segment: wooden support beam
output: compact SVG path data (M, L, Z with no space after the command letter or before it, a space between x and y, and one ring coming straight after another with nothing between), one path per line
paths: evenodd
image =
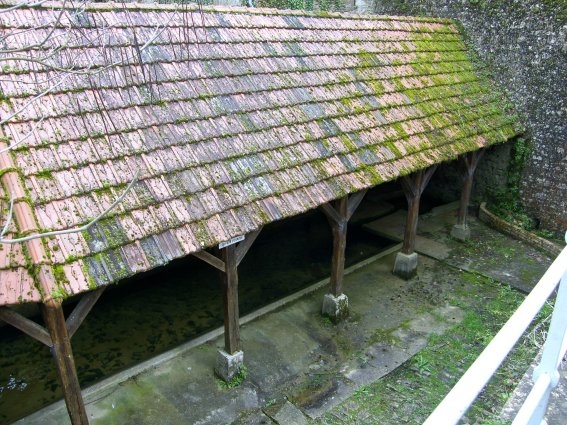
M481 150L470 152L461 157L462 159L462 163L461 172L463 180L458 214L457 219L457 225L466 226L468 211L472 190L474 175L477 166L480 159L483 155L485 150L481 148Z
M335 201L335 207L329 203L319 206L330 222L333 236L333 249L330 282L330 293L336 297L340 296L343 292L343 285L346 243L348 222L364 197L367 191L363 190L350 196L346 196Z
M437 166L435 165L429 168L417 171L408 176L402 177L402 187L408 203L408 212L405 229L403 245L401 252L405 254L410 254L414 252L415 248L415 241L417 230L420 202L420 198L425 188L429 182Z
M55 361L59 380L63 390L63 394L66 404L69 416L73 425L88 425L88 419L77 375L68 332L62 307L60 302L54 300L50 300L41 305L42 315L49 331L52 340L51 351Z
M350 220L350 219L360 204L367 192L367 190L366 189L355 193L350 196L348 200L348 204L346 216L347 221Z
M348 224L347 218L348 204L348 200L347 196L337 200L336 211L341 218L341 220L332 224L333 244L333 249L331 266L330 287L330 293L336 297L343 293L343 283L346 245L346 241Z
M240 349L239 311L238 292L238 266L245 256L260 233L262 228L259 229L247 235L244 241L223 247L220 251L221 259L206 251L201 251L192 254L221 271L221 282L223 303L224 321L225 351L230 355L237 353Z
M332 225L333 222L334 223L338 223L340 222L344 219L330 203L325 203L327 204L320 205L319 207L323 213L324 213Z
M238 244L236 251L236 265L238 266L244 258L260 233L262 229L262 227L253 232L247 234L245 240Z
M29 336L47 346L52 347L52 342L51 337L45 328L35 322L16 312L7 307L0 307L0 319L17 328Z
M199 251L192 254L193 255L198 258L204 261L224 273L225 271L225 265L223 261L212 254L208 252L203 250L204 251Z
M221 250L222 259L225 265L225 272L222 276L223 301L224 315L224 325L225 351L229 354L233 354L240 351L239 311L238 298L238 281L236 245L229 245Z
M104 291L106 287L101 287L82 296L82 298L69 316L66 321L67 330L70 338L73 336L83 322L86 317L100 297Z

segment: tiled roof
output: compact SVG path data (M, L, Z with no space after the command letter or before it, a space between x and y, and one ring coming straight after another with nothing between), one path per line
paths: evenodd
M35 301L54 295L64 297L113 282L251 231L264 224L313 209L326 202L468 152L506 140L519 132L518 118L506 111L493 83L480 73L453 21L403 17L324 15L256 9L203 8L156 5L129 5L118 9L96 4L82 14L65 13L57 23L51 40L43 45L44 53L59 43L63 47L46 60L58 67L73 67L72 74L46 68L42 63L1 58L0 109L3 116L23 109L1 129L4 142L16 143L28 135L23 143L0 155L3 192L15 192L17 228L12 225L12 234L63 229L84 224L111 205L139 169L140 175L132 190L118 207L88 231L46 238L25 245L3 245L0 254L0 304ZM45 7L0 14L0 39L9 48L17 48L48 35L57 7ZM41 48L24 53L39 56Z

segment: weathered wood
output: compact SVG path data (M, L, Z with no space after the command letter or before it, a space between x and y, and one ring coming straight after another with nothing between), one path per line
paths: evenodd
M238 302L238 266L245 256L263 228L261 228L247 235L244 241L236 244L229 245L221 249L221 259L206 251L202 251L192 254L221 271L221 282L223 303L224 323L225 351L229 354L233 354L240 351L239 307Z
M466 226L468 211L468 206L470 202L475 171L479 161L484 152L484 148L480 150L471 152L462 157L462 177L463 181L462 184L461 195L457 220L457 225Z
M69 416L73 425L88 425L88 419L77 375L68 332L62 307L60 302L54 300L50 300L41 305L42 314L52 339L51 351L54 358L59 380L63 390L63 394L66 404Z
M408 176L402 177L402 187L408 203L408 212L404 234L404 239L401 252L405 254L410 254L414 252L415 248L415 242L417 230L421 195L429 182L437 166L433 166L427 169L417 171Z
M207 251L202 250L204 251L199 251L192 254L193 255L198 258L202 260L224 273L225 271L225 264L223 261Z
M105 287L102 287L95 290L84 295L68 317L66 321L66 325L68 330L69 338L71 338L78 329L86 317L100 297L104 291Z
M401 252L405 254L410 254L414 252L415 248L415 242L417 230L420 202L420 194L415 196L407 199L408 205L408 212L407 216L403 243Z
M332 226L333 242L333 249L330 282L330 293L337 297L343 293L343 284L345 259L346 241L348 224L348 220L346 219L348 211L348 197L343 197L337 201L336 211L341 219L340 221L335 223Z
M236 265L238 266L244 258L247 253L254 242L259 235L263 227L260 227L259 229L246 235L246 239L242 242L237 245L236 252Z
M0 307L0 320L3 320L13 326L22 331L29 336L45 345L50 346L52 345L51 337L45 328L33 321L7 307Z
M225 265L225 272L222 276L223 301L224 315L224 325L225 351L229 354L233 354L240 351L239 309L238 296L238 278L236 256L236 248L233 244L221 249L221 255Z
M324 213L332 225L334 223L339 223L343 218L337 211L330 203L326 203L319 206L320 210Z
M350 219L360 204L367 192L367 190L362 190L356 193L355 193L349 197L348 202L348 206L346 216L347 221L350 220Z
M335 207L330 202L319 207L327 217L331 226L333 238L333 250L331 267L330 286L330 293L336 297L343 293L343 285L345 256L348 221L352 216L366 194L366 189L350 196L346 196L335 201Z

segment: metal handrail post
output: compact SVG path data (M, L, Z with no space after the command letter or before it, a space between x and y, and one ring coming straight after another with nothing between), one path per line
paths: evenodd
M556 288L565 272L567 263L567 246L562 251L516 311L443 400L425 421L423 425L456 424L470 406L501 364L547 300Z
M557 384L560 378L558 368L565 353L565 337L567 329L567 316L564 315L567 310L567 271L561 279L547 336L543 349L542 356L539 365L534 369L533 376L534 387L525 402L520 409L512 425L528 424L531 425L539 425L542 421L547 409L548 402L551 391ZM536 388L541 381L547 382L545 392L541 394L537 394ZM533 402L537 403L535 410L533 407Z

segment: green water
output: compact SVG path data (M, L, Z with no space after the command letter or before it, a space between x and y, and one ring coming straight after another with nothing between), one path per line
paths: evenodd
M81 386L85 387L122 370L152 357L222 325L221 296L218 271L197 259L189 257L108 288L83 323L71 341ZM299 290L329 275L332 244L330 229L326 219L319 213L310 213L300 217L269 225L262 232L239 267L239 289L240 311L243 315ZM62 398L49 349L9 325L0 328L0 423L8 424ZM393 242L365 233L354 224L349 230L346 258L347 266L374 255Z

